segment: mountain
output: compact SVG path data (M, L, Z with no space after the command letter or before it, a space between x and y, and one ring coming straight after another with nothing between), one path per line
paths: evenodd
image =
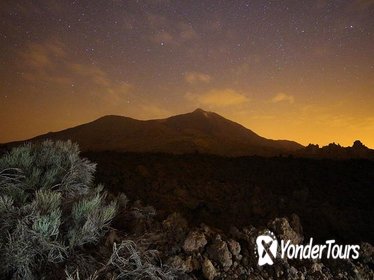
M304 147L294 141L280 140L271 140L260 136L248 129L215 113L198 109L190 113L173 116L165 119L148 120L144 121L121 116L108 115L91 122L57 132L52 132L27 140L31 141L38 141L46 139L59 140L71 140L78 143L82 151L118 151L141 152L160 152L180 154L198 152L229 156L258 155L270 156L295 151ZM6 146L12 146L24 141L10 143Z

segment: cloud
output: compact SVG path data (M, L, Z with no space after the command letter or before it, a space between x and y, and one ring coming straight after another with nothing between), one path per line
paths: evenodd
M159 32L153 36L152 37L152 41L158 44L172 44L176 43L176 39L170 33L166 31L161 31Z
M167 109L163 108L166 106L162 106L149 102L143 102L143 104L139 105L136 113L143 116L141 119L149 119L162 118L166 118L173 114L172 112Z
M249 100L245 95L232 89L213 89L207 92L199 94L189 93L186 94L185 97L188 100L196 103L196 105L201 106L221 107L225 107L239 105L243 104L248 102Z
M146 17L149 27L152 32L149 35L149 39L154 43L163 45L166 44L177 46L181 45L199 38L199 36L191 24L181 21L175 23L175 21L160 15L152 14L148 14Z
M129 98L130 94L134 88L132 85L125 83L112 83L107 86L102 88L98 93L99 97L107 104L112 106L113 108L117 106L121 106L123 102L128 103Z
M185 81L191 84L199 82L203 82L206 83L210 82L211 78L210 75L204 73L196 72L189 72L185 73Z
M42 70L54 66L52 61L61 58L65 58L66 54L63 49L63 45L59 41L55 40L48 40L41 43L30 43L25 51L21 52L20 55L24 63L36 70Z
M178 26L178 33L179 41L182 43L186 42L191 40L198 39L199 36L198 35L194 28L193 28L191 24L180 22Z
M55 90L65 88L78 90L83 90L94 95L99 95L104 100L118 102L122 99L129 93L133 86L126 83L114 81L105 71L96 65L91 63L78 62L73 55L61 41L53 39L51 39L37 43L31 43L23 50L18 54L21 62L18 66L23 74L23 78L32 84L39 84L48 85Z
M20 62L18 65L21 73L23 73L23 78L32 83L52 83L62 85L67 85L72 83L71 79L72 78L63 73L62 73L66 65L67 54L65 50L65 46L59 41L54 39L50 39L42 42L28 44L23 50L19 52L18 59Z
M96 66L91 64L90 64L69 63L68 65L71 71L75 74L81 77L86 78L90 80L97 85L101 86L106 87L110 86L111 83L107 75L103 70Z
M295 101L294 97L291 95L290 95L283 93L279 93L275 95L271 100L273 103L288 102L288 103L293 104Z

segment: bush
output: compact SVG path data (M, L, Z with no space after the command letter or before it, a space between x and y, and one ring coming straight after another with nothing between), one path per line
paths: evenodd
M167 266L164 266L159 262L157 250L146 250L139 247L134 241L128 240L124 240L118 247L115 242L113 246L113 252L107 264L108 268L113 267L118 274L116 279L125 279L140 280L144 279L151 280L173 280L177 279L177 272Z
M79 157L79 150L77 145L69 141L65 142L46 141L38 144L25 144L12 150L0 158L0 272L5 278L22 279L39 279L47 264L63 262L85 244L96 243L104 234L116 212L116 202L106 203L106 193L102 191L102 186L93 186L93 174L95 170L95 164Z
M102 264L100 269L91 269L91 271L82 272L79 267L65 268L66 280L78 280L85 279L90 280L105 279L112 280L116 279L121 280L165 280L188 279L186 275L172 267L163 264L159 257L160 252L157 250L152 250L143 246L135 241L128 239L123 241L119 244L115 243L113 245L112 251L106 263ZM142 240L141 238L140 242L144 241L148 243L148 240Z

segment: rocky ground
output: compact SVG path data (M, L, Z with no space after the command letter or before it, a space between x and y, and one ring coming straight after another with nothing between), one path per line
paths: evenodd
M270 221L264 228L256 228L252 226L241 228L232 227L229 232L224 232L218 229L210 227L204 224L191 228L183 217L176 213L170 215L164 220L160 222L155 219L156 212L151 206L144 207L140 202L136 202L131 206L126 208L119 214L114 224L117 229L110 230L106 238L106 242L102 244L99 251L104 252L114 245L116 248L122 244L122 251L117 254L117 268L119 267L118 260L122 260L120 265L124 265L124 259L130 260L127 264L130 270L135 270L134 265L131 266L131 258L134 262L134 250L125 246L129 241L138 252L137 261L144 264L136 265L136 269L150 269L156 272L158 278L148 275L130 274L134 276L125 279L267 279L374 279L373 246L367 243L360 243L360 257L356 260L291 260L276 258L273 266L265 265L261 267L257 265L258 260L255 251L255 242L258 235L268 230L272 231L278 239L288 239L295 244L300 244L304 242L302 226L297 215L286 218L277 218ZM99 278L108 279L130 273L113 268L116 262L111 255L112 268L105 267L98 271ZM154 265L150 268L143 263L150 261Z

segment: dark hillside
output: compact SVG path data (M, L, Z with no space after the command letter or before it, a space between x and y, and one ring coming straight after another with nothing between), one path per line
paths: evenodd
M102 152L84 154L98 164L97 181L102 182L114 192L123 191L133 200L140 199L162 211L165 215L177 210L190 219L191 223L198 224L202 222L227 229L231 225L243 226L250 224L257 225L264 224L273 217L288 216L294 213L300 216L306 235L322 239L330 238L350 242L363 240L373 242L372 203L374 199L373 185L374 179L374 161L364 160L343 160L251 157L229 158L197 154L184 155L146 154Z

